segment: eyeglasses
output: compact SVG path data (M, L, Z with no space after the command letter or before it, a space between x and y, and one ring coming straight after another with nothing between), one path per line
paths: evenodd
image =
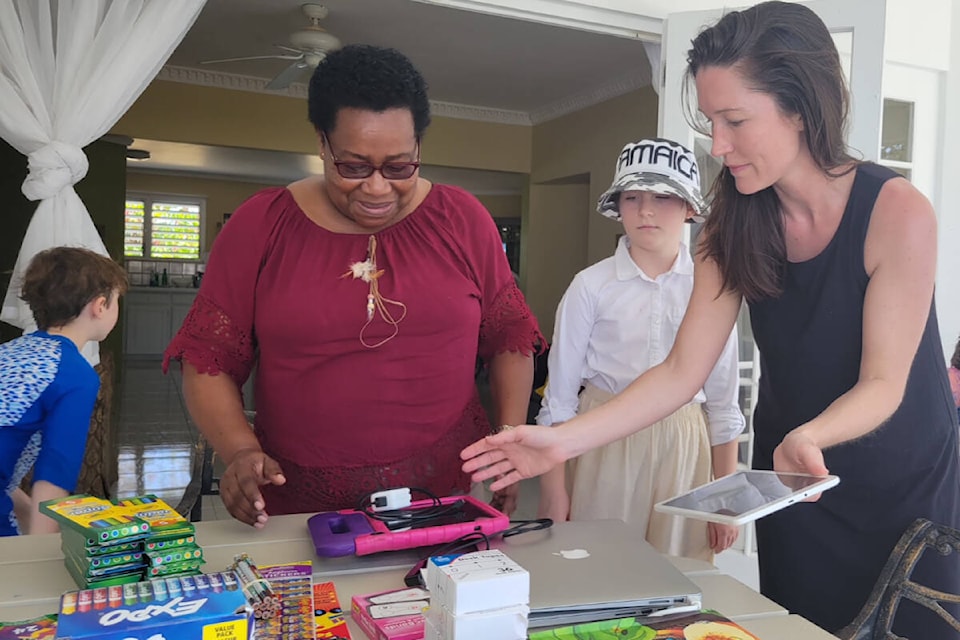
M370 177L375 171L379 171L385 180L406 180L413 176L421 164L419 160L420 142L417 138L416 153L418 160L413 162L387 162L377 165L366 162L354 162L340 161L334 152L327 136L323 135L324 142L329 150L338 174L343 178L351 180L358 180Z

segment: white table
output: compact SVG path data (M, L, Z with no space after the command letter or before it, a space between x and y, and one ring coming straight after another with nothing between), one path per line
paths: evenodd
M345 574L331 569L331 564L316 557L305 523L307 515L273 516L265 529L257 530L232 520L213 521L197 523L197 541L203 548L208 570L226 567L238 553L247 552L258 565L313 560L315 581L334 581L343 609L349 611L351 596L402 587L405 569L400 568ZM56 612L61 592L77 588L63 565L59 534L0 538L0 620L18 620ZM763 639L790 640L831 640L836 638L801 617L789 614L785 609L704 561L671 557L670 561L702 589L704 608L717 610ZM348 625L355 639L364 640L366 636L347 615Z

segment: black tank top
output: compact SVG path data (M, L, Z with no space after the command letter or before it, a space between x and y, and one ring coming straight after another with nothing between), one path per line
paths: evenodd
M781 296L750 304L752 328L761 356L761 372L755 420L755 467L772 468L772 452L790 430L816 417L831 403L854 386L858 380L862 348L864 299L869 279L864 266L864 246L873 207L883 183L899 174L875 164L859 165L843 217L833 239L819 255L807 261L787 264ZM923 469L929 470L948 440L955 440L956 419L933 303L912 368L902 404L887 422L867 437L826 450L825 460L830 472L850 481L885 487Z
M902 403L888 421L864 437L823 451L828 470L841 478L839 486L824 493L818 502L798 504L756 522L762 593L831 632L851 622L864 605L897 539L919 517L957 528L960 523L960 469L956 420L933 305L913 363ZM898 174L875 164L859 165L841 223L827 247L811 260L786 265L782 295L751 305L752 328L761 354L760 386L755 421L754 467L772 469L772 452L790 430L814 418L857 383L861 357L864 296L870 279L864 269L864 245L873 207L884 183ZM902 602L897 611L895 631L904 637L937 640L958 638L935 614L911 602ZM954 593L960 589L960 567L953 556L948 560L928 552L911 574L922 584Z

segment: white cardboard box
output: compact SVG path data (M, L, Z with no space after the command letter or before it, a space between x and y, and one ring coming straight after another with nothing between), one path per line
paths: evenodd
M524 640L527 636L527 626L529 607L523 604L510 607L455 615L443 607L435 606L428 609L425 614L425 640Z
M431 556L427 566L427 587L431 594L431 606L443 607L455 615L529 604L529 573L499 550L486 550L455 556Z

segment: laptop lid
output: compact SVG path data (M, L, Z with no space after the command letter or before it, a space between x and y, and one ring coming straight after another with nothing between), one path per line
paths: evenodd
M527 533L494 542L492 546L498 548L530 573L530 626L535 627L583 622L620 617L647 615L668 609L699 610L701 596L700 589L643 539L642 535L620 520L558 522L550 529Z

